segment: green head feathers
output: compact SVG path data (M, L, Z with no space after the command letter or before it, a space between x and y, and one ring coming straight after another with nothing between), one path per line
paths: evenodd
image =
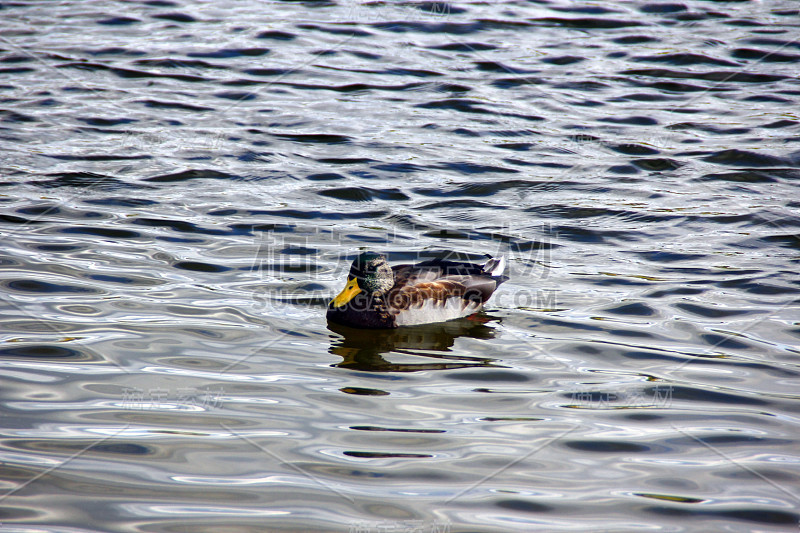
M387 261L385 256L371 252L364 252L355 259L351 267L349 277L356 278L361 289L367 293L384 294L394 285L394 276L392 270Z

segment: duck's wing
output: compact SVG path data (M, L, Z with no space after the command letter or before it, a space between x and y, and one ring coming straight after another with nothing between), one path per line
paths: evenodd
M394 317L395 325L400 326L442 322L471 315L481 307L481 302L476 299L465 298L467 288L456 280L440 279L435 281L409 284L397 289L393 289L387 294L386 301L389 313Z
M486 301L497 287L509 278L503 275L505 267L505 257L494 258L490 257L488 261L482 265L447 261L437 259L413 265L398 265L393 268L395 282L392 291L434 282L447 281L453 282L464 287L462 294L466 294L473 300L477 293L482 301Z
M442 261L430 261L416 265L399 265L394 267L395 285L386 296L386 303L390 313L394 314L397 325L408 325L444 321L467 316L477 311L505 278L492 276L493 272L487 271L480 265Z
M409 285L413 285L421 283L432 282L442 277L442 272L439 267L423 263L416 265L407 264L397 265L392 267L395 283L392 290L401 288Z
M396 285L386 296L386 301L390 308L396 311L402 311L423 305L425 302L432 301L440 304L450 298L456 297L460 298L465 294L465 289L464 285L455 280L440 279L435 281L413 282L409 282L401 286Z

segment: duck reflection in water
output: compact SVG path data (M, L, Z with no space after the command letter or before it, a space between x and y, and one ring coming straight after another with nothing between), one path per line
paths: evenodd
M446 322L403 327L395 329L375 330L359 329L333 323L328 323L328 329L338 335L331 335L331 345L329 352L342 358L341 362L333 366L364 371L393 372L404 372L479 367L498 367L491 358L454 355L450 349L458 337L468 337L478 339L492 339L495 335L495 329L486 324L493 321L500 322L499 318L480 313L469 317ZM411 357L422 357L437 360L436 362L412 362L392 363L383 356L393 352L404 359Z

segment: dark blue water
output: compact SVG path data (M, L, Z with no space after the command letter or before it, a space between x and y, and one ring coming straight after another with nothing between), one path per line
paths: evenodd
M800 520L800 365L800 155L799 6L793 1L585 2L189 2L157 0L141 2L4 2L0 8L0 530L10 532L268 532L796 531ZM480 315L450 323L374 333L326 326L326 303L341 288L352 257L369 248L397 263L443 256L478 262L486 253L507 255L510 277Z

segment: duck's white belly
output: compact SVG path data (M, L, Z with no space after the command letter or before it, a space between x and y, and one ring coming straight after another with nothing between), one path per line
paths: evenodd
M473 302L468 302L466 306L464 304L465 300L460 297L452 297L440 303L434 300L427 300L420 306L413 306L406 310L400 312L396 317L395 321L398 326L405 326L447 321L468 316L474 313L480 308L480 304Z

